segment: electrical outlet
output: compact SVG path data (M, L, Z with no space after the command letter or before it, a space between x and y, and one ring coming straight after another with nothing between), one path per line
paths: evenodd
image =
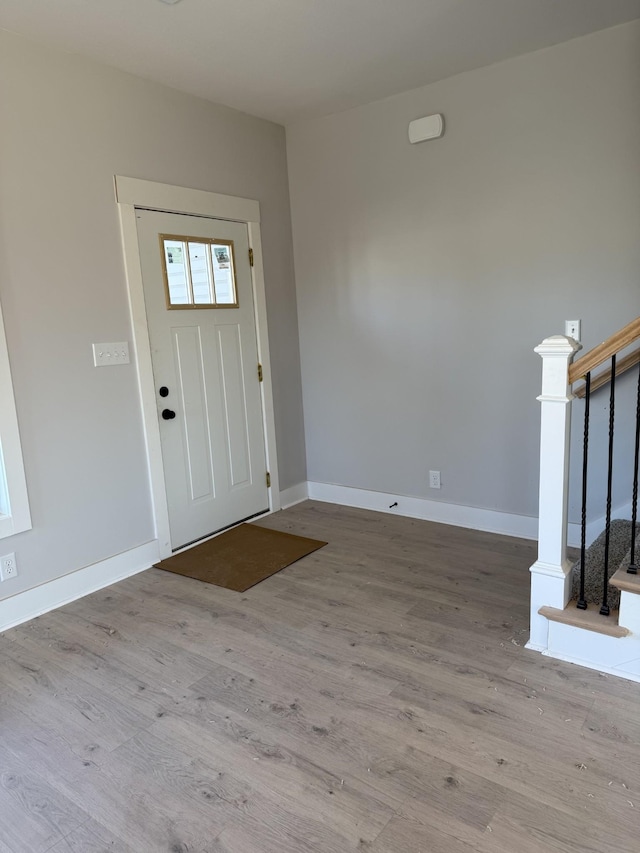
M16 577L18 573L15 553L11 553L0 557L0 581L5 581L10 579Z
M435 489L441 489L441 472L437 471L429 470L429 484L430 488Z

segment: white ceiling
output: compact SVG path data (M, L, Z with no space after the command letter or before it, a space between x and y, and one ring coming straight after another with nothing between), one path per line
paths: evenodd
M229 106L285 124L308 117L336 112L505 59L640 17L640 0L183 0L172 7L155 0L0 0L0 27Z

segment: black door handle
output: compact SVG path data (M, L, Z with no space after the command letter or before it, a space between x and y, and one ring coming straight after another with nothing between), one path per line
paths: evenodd
M167 397L169 394L169 389L165 386L161 386L158 392L161 397Z
M161 414L161 415L164 420L169 420L174 419L176 416L176 412L169 409L164 409Z

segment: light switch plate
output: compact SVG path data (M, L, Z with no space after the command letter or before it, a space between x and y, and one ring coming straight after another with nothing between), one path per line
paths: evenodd
M580 342L581 330L581 320L565 320L565 335L574 339L575 341Z
M114 342L110 343L96 343L92 344L94 361L94 366L111 366L121 364L129 364L130 360L128 342Z

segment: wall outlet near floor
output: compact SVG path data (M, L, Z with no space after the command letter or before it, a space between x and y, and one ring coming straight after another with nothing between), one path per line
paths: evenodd
M441 472L437 471L429 470L429 484L430 488L435 489L441 489Z
M16 577L18 573L15 553L11 553L0 557L0 581L5 581L10 579Z

